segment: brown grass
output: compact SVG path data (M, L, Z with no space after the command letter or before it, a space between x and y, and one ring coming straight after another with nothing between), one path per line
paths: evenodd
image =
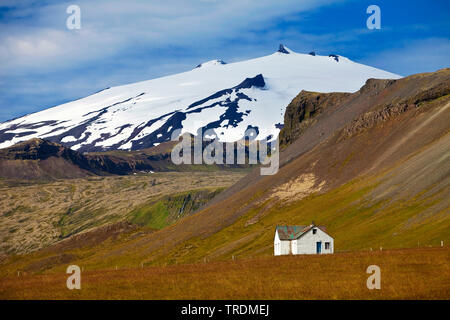
M42 275L29 275L11 276L0 279L0 299L450 299L450 247L436 248L404 249L398 250L354 252L317 256L289 256L197 264L115 270L114 265L108 270L82 272L81 290L67 290L66 285L67 274L62 273L54 273ZM374 264L381 268L381 290L367 290L366 281L369 276L366 272L367 267Z
M195 189L202 189L215 190L220 187L228 187L244 176L245 172L162 172L151 174L123 176L91 177L80 179L69 179L46 182L48 183L11 180L0 181L0 254L9 253L29 253L48 246L66 237L100 226L126 220L131 211L161 197Z

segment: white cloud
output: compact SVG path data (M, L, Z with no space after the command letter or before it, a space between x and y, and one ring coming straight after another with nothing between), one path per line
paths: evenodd
M274 1L264 0L190 1L172 0L174 1L104 0L99 1L83 0L77 2L81 9L81 30L67 30L65 21L68 16L66 9L70 2L38 6L38 2L29 1L27 6L14 7L13 17L30 17L29 21L24 25L12 19L0 25L0 41L3 47L0 52L0 59L8 62L2 65L3 72L12 69L23 67L39 70L51 64L52 68L73 66L73 64L104 58L130 48L147 46L153 49L164 48L168 46L195 47L197 41L200 47L211 46L220 46L223 40L239 38L242 31L261 28L265 25L290 14L307 10L332 2L324 0L296 0ZM16 6L11 1L3 6Z

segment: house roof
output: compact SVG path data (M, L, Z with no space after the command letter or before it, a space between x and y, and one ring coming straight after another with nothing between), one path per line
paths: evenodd
M276 231L278 231L278 235L281 241L282 240L294 240L299 238L314 227L320 228L322 231L326 232L326 231L325 227L321 226L317 226L313 224L312 224L308 226L278 226L276 227Z

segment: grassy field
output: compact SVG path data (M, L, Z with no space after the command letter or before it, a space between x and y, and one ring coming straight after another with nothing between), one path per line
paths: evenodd
M441 246L441 240L446 245L450 243L449 237L448 210L444 207L440 214L436 214L423 221L416 221L416 216L435 204L436 197L432 194L393 201L371 201L380 185L378 178L356 180L323 194L314 194L300 200L287 203L274 202L266 210L267 202L251 209L233 223L209 235L191 237L171 247L169 235L175 239L197 227L198 223L191 223L197 216L192 214L159 231L147 233L145 228L157 229L164 226L167 221L173 220L180 208L190 206L194 197L205 194L201 192L191 192L189 201L185 193L166 196L155 202L151 200L129 211L130 217L139 228L135 230L124 230L118 238L112 238L107 241L91 240L78 240L76 245L63 245L25 255L11 256L0 266L0 276L15 275L19 269L21 272L54 273L63 272L69 263L85 266L87 270L103 270L117 265L119 269L136 268L142 264L146 266L185 265L200 263L206 259L212 262L230 261L233 256L243 259L263 259L271 257L273 250L273 231L277 224L298 225L307 224L314 220L327 227L327 231L335 238L335 247L338 253L349 251L364 251L384 249L393 249ZM213 227L217 217L211 216L215 219L206 220ZM96 232L92 235L95 239L105 232ZM165 244L155 251L155 244Z
M190 190L186 192L176 193L162 197L156 201L151 201L137 208L130 213L130 221L135 224L159 230L173 223L187 214L194 212L222 191L225 188L219 188L213 189L210 188L206 189L202 189Z
M374 251L360 251L318 256L289 256L206 263L115 270L115 266L105 270L83 270L81 277L81 290L67 290L66 285L67 275L63 272L34 275L23 274L0 278L0 299L239 299L450 299L450 247L428 248ZM381 290L367 290L366 282L369 275L365 271L369 265L378 265L381 270Z
M25 183L10 185L0 182L0 248L9 255L0 256L1 293L4 297L83 298L299 298L400 298L448 298L449 282L449 249L440 245L450 243L450 210L449 165L450 135L448 131L450 104L441 105L436 102L436 106L421 106L374 125L371 121L358 123L331 137L309 151L310 141L321 134L322 127L306 132L282 153L283 164L276 176L261 176L257 169L222 192L194 215L182 210L195 210L218 191L242 177L242 173L218 172L170 173L139 176L94 178L65 181L30 186ZM309 225L311 221L324 226L335 241L336 254L332 256L273 258L273 238L276 225ZM68 292L65 288L65 270L70 263L84 267L85 280L82 292ZM379 264L383 273L383 288L379 293L365 289L366 269L369 264ZM132 224L99 231L96 227L125 218ZM38 245L46 246L53 245L30 253ZM369 125L365 130L358 131L359 125ZM81 231L70 239L58 240ZM105 237L113 232L117 237Z
M245 171L225 172L164 172L151 174L123 176L93 177L77 179L68 179L46 182L36 182L12 180L0 180L0 253L28 253L47 246L74 234L110 223L126 220L148 225L157 229L173 222L178 218L191 212L223 188L231 185L245 175ZM178 197L181 207L166 208L167 196ZM152 207L161 198L162 210L146 210L147 207ZM192 199L200 201L189 201L183 206L185 197ZM178 216L169 215L172 211L181 212Z

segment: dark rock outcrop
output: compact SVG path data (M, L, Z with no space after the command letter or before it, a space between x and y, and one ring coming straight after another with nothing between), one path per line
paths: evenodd
M285 48L283 44L281 44L280 43L279 48L277 52L279 52L285 54L290 54L290 52Z
M93 155L85 154L72 150L56 143L41 139L35 138L4 149L0 150L0 175L7 178L28 178L32 179L37 178L75 178L90 175L99 175L116 174L123 175L138 171L145 171L154 170L152 159L145 161L145 157L123 157L113 154Z
M291 143L301 135L309 126L315 122L315 118L327 108L333 105L336 105L342 101L350 95L350 93L323 93L309 92L302 90L292 101L287 107L284 117L284 126L280 133L280 145L285 146Z
M329 57L335 58L333 59L337 62L339 62L339 56L334 54L330 54Z

